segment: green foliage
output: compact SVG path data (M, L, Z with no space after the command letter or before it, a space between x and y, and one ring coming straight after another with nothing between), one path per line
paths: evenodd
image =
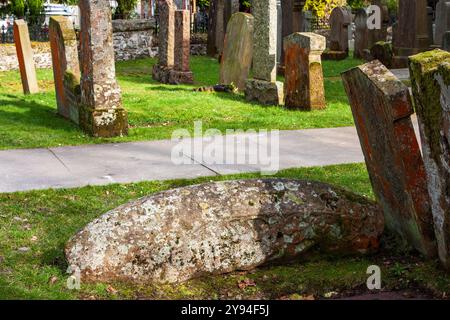
M347 5L347 1L345 0L306 0L304 8L304 10L308 10L312 11L314 15L323 20L328 20L329 16L334 8L339 6L343 6Z
M16 17L22 18L26 16L37 16L41 14L43 10L44 0L10 0L9 5L3 8L2 13L14 15Z
M117 0L118 6L115 13L120 15L124 18L128 18L133 12L133 11L137 4L138 0Z
M7 12L7 13L15 15L17 17L23 17L25 14L25 1L23 0L11 0L9 6L10 7L6 10L10 12Z

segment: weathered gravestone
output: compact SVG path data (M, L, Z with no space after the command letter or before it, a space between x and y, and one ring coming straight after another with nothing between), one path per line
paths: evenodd
M331 29L329 41L329 46L322 56L323 59L328 60L340 60L344 59L348 57L349 47L349 26L351 25L352 19L351 14L347 8L343 7L335 7L330 16L330 23Z
M228 24L225 38L223 56L222 54L220 73L220 84L229 85L233 83L239 90L244 91L245 89L245 82L248 77L252 62L253 54L253 43L254 19L252 15L244 13L235 13L231 18Z
M189 67L190 53L190 10L177 10L175 13L175 31L176 29L174 40L174 65L173 69L169 71L169 77L168 82L172 84L189 84L193 83L193 74Z
M442 49L448 52L450 52L450 31L446 31L444 34L443 38Z
M277 44L276 29L277 21L276 0L253 0L253 4L252 11L255 19L254 24L254 39L253 62L253 79L247 79L246 84L245 95L247 100L251 101L254 100L263 104L278 105L282 105L284 101L283 83L276 81L276 60Z
M367 54L367 50L369 47L369 38L368 40L369 31L367 21L368 23L368 16L366 8L362 8L357 11L355 18L355 41L354 58L364 58Z
M322 109L326 108L323 80L323 76L321 60L321 55L326 47L326 40L323 36L313 33L294 33L284 39L286 68L285 69L285 84L284 82L286 100L285 101L285 107L304 110Z
M418 119L421 136L423 156L428 179L428 189L430 196L439 256L445 267L450 271L450 53L438 49L430 52L420 54L410 57L410 67L412 86L415 103L415 107Z
M427 0L399 0L398 21L393 30L393 49L394 53L393 66L395 68L406 68L408 64L408 57L415 54L428 50L430 43L428 32L427 13Z
M410 117L413 113L409 89L400 81L384 66L376 60L352 69L342 74L344 84L349 100L374 192L384 212L387 226L392 230L397 231L411 245L426 256L432 256L436 253L430 201L427 190L426 174L418 143Z
M35 66L33 58L33 51L31 45L27 23L23 20L14 20L14 39L17 55L23 90L24 94L31 94L39 92L38 84L36 74Z
M159 47L158 54L158 64L153 65L152 76L154 80L164 83L169 83L169 75L174 66L175 32L175 10L176 8L172 0L158 0L159 19L158 42Z
M64 117L69 119L78 124L79 122L79 106L81 93L80 90L80 80L81 76L79 63L77 38L72 23L68 17L58 16L50 17L49 30L49 38L51 47L53 71L57 104L58 113Z
M392 68L393 59L393 55L392 44L388 42L384 42L380 41L373 45L370 51L370 54L372 58L378 60L384 65L388 68Z
M128 131L127 111L122 107L121 91L116 79L112 33L111 13L108 0L79 0L80 12L80 51L81 81L80 126L83 130L96 137L109 137L126 135Z
M440 0L436 6L436 13L435 32L434 43L437 45L442 45L444 34L446 31L450 31L450 1L446 0Z
M208 30L207 47L207 51L208 55L213 56L217 55L222 53L224 36L225 32L224 19L224 0L211 0L210 4L208 20Z
M174 283L205 275L228 273L237 270L249 270L266 263L288 261L306 254L313 248L318 248L321 252L337 254L357 254L375 252L379 245L379 240L384 228L383 214L378 206L364 198L324 183L284 179L256 179L208 183L165 191L124 205L103 215L89 224L69 241L65 251L69 266L80 271L81 281L110 281L123 280L138 283Z

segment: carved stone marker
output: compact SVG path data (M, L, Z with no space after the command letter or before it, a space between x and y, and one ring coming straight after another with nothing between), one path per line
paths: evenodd
M169 83L174 84L184 83L185 84L189 84L193 83L193 74L190 69L189 63L190 57L190 10L177 10L175 13L175 35L174 62L174 68L170 71L169 76Z
M434 43L437 45L442 45L444 34L446 31L450 31L450 0L440 0L436 6L436 15L435 30L435 34Z
M246 99L250 101L254 100L263 104L278 105L282 105L284 101L283 83L276 81L276 63L277 41L276 28L277 30L277 17L276 0L254 0L252 10L255 19L254 26L253 74L253 79L246 80L246 87L245 91Z
M77 38L72 23L69 18L61 16L55 16L50 18L49 29L49 38L51 47L53 71L58 113L64 117L69 119L78 124L79 123L80 81L81 76L79 62Z
M286 68L285 66L285 81L284 86L286 91L285 107L306 110L322 109L326 108L321 59L321 55L326 47L326 38L320 35L313 33L294 33L284 39Z
M342 7L336 7L332 12L330 16L331 33L330 34L330 51L345 52L348 56L349 46L349 26L352 21L351 14L346 8Z
M159 41L158 59L158 63L153 66L152 76L154 80L164 83L169 83L169 75L174 66L174 57L175 35L175 10L176 8L172 0L158 0L159 20L158 43Z
M27 23L23 20L14 20L14 39L17 55L23 90L24 94L31 94L39 92L38 84L36 74L35 66L33 58L33 51L31 45L28 29Z
M120 88L116 80L113 43L112 42L112 33L111 14L108 0L79 0L81 29L80 36L81 92L80 119L80 127L90 134L96 137L109 137L126 135L128 131L127 113L122 105Z
M428 179L428 189L430 196L439 256L444 266L450 271L450 79L450 53L440 50L435 50L410 57L410 70L415 106L420 128L423 156Z
M384 212L387 226L392 230L396 231L415 248L428 257L435 255L436 251L430 200L427 189L426 173L410 116L414 113L408 88L399 80L384 66L376 60L352 69L342 74L344 84L349 100L374 192Z
M65 252L69 265L80 270L81 282L122 280L137 283L175 283L206 275L227 273L237 270L250 270L265 263L290 260L303 256L313 248L320 248L321 252L337 254L353 254L370 253L377 250L384 227L383 213L376 204L362 197L320 182L279 179L253 179L210 183L169 190L134 201L109 212L90 223L68 242Z
M357 11L355 18L355 41L354 58L364 58L369 47L369 38L368 40L369 33L368 24L367 26L368 15L366 9L362 8Z
M393 31L393 49L394 53L393 66L395 68L406 68L408 64L408 57L415 54L428 50L430 43L428 31L427 14L427 0L399 0L398 21Z
M254 20L252 15L244 13L235 13L231 18L228 24L225 38L223 56L222 54L220 73L220 84L228 85L232 83L241 91L245 91L245 82L248 77L252 62L253 54L253 42Z

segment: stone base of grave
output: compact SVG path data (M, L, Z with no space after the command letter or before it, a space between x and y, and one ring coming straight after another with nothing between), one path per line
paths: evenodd
M257 101L262 104L269 105L284 105L284 86L282 82L270 82L262 80L254 79L248 79L246 81L245 96L248 101Z
M173 69L170 67L161 66L157 64L153 66L152 73L152 78L156 81L160 82L161 83L169 83L170 75L170 73Z
M168 83L173 84L192 84L194 81L193 77L193 73L190 71L186 72L174 70L170 70L168 77Z
M123 136L128 134L128 121L126 109L121 108L107 109L109 108L101 109L94 109L81 106L79 111L80 113L80 128L92 136L97 137L108 137Z
M327 50L322 53L321 59L324 60L332 60L337 61L346 59L348 56L348 52L346 51L335 51Z

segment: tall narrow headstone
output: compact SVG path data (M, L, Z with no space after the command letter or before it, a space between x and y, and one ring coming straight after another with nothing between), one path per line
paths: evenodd
M442 45L443 37L445 32L450 30L450 0L440 0L436 6L436 11L435 34L434 43L437 45Z
M224 36L225 38L225 33L227 29L227 26L233 14L238 13L240 8L240 4L239 0L224 0L224 7L223 16L224 20L223 24L224 28Z
M64 117L69 119L78 124L79 119L80 80L81 76L79 62L77 40L73 25L68 17L58 16L54 16L50 18L49 27L49 38L51 47L53 71L58 113Z
M330 34L330 51L344 52L348 54L349 48L349 27L352 21L351 14L347 8L341 7L336 7L332 12L330 16L331 33Z
M423 157L428 178L428 189L430 196L439 256L444 266L450 271L450 79L450 53L440 50L420 54L410 57L410 67L412 86L421 137Z
M427 0L399 0L398 17L398 21L393 31L393 41L394 61L393 59L394 68L405 68L408 64L408 57L415 54L428 50L431 43L428 35L427 12Z
M128 131L127 113L122 105L120 88L116 80L112 31L111 12L108 0L79 0L80 12L80 51L81 81L80 127L95 137L109 137L126 135Z
M277 22L276 0L253 0L253 4L252 11L255 19L254 26L253 74L253 79L246 80L246 85L245 94L248 101L254 100L263 104L282 105L284 101L283 83L276 81L276 62L277 40L276 28Z
M430 257L436 254L435 241L431 211L431 205L427 190L426 172L410 116L414 113L408 88L384 66L376 60L352 69L342 74L344 84L350 103L357 130L373 189L377 199L384 212L386 223L389 228L398 232L412 246L425 255Z
M27 23L23 20L14 20L14 39L17 55L23 90L24 94L31 94L39 92L33 55L29 34Z
M367 21L368 23L368 17L367 12L365 8L362 8L357 11L355 18L355 41L354 58L364 58L366 54L365 53L369 47L368 38L369 31Z
M281 23L281 29L282 38L279 44L281 48L280 57L280 65L283 66L284 64L284 50L282 41L286 37L295 32L301 32L306 31L302 28L305 26L302 13L305 2L304 0L281 0L281 10L282 14Z
M154 80L164 83L169 83L169 75L174 66L175 31L175 10L176 8L172 0L158 0L159 20L158 43L159 41L158 64L153 65L152 76Z
M210 4L208 23L208 34L207 51L208 55L213 56L217 55L222 53L225 30L224 21L224 12L225 0L212 0Z
M321 60L321 55L326 47L326 40L323 36L313 33L294 33L284 39L284 44L286 57L285 58L286 63L285 70L285 84L284 82L286 100L284 105L289 108L305 110L323 109L326 107L323 80L323 76Z
M252 15L244 13L236 13L231 18L228 24L225 38L223 56L222 54L220 73L220 84L228 85L233 83L239 90L244 91L245 89L245 82L248 77L252 62L253 54L253 45L254 19Z
M446 31L443 36L443 38L442 49L446 51L450 52L450 31Z
M182 83L189 84L193 83L193 75L189 65L190 55L190 10L177 10L175 13L175 37L174 44L175 42L174 57L174 68L170 71L169 76L169 83L174 84L178 84Z

